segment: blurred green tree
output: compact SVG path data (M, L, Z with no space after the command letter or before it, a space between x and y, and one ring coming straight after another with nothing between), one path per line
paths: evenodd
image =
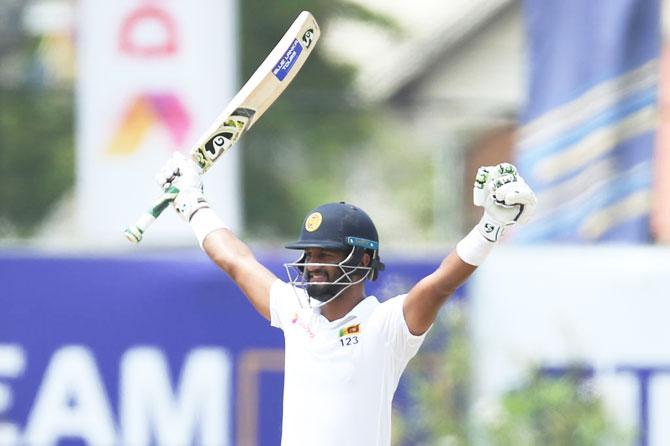
M573 371L561 377L550 377L538 370L534 370L522 385L510 391L503 396L499 413L494 419L489 420L486 426L489 442L499 446L537 445L558 446L567 445L619 445L631 443L622 432L618 431L610 420L597 393L591 389L589 380L584 378L579 365L575 365Z
M373 123L373 113L358 106L351 87L355 72L355 68L328 60L318 46L292 85L272 107L271 113L266 114L242 142L250 149L242 151L244 203L247 230L251 235L262 238L273 238L294 234L305 212L323 202L342 200L339 193L347 180L347 164L356 162L356 151L360 142L368 137ZM391 33L400 34L401 30L393 21L382 15L376 14L353 2L334 0L268 2L260 0L240 1L242 36L242 72L239 79L247 79L282 35L287 25L305 8L313 13L324 32L332 19L339 17L351 18L378 26Z
M350 87L354 73L353 67L330 62L318 48L297 79L242 142L254 150L243 150L243 187L245 194L244 212L249 234L266 238L292 234L305 210L324 200L339 199L338 192L346 178L346 163L351 162L358 142L365 137L372 119L370 113L359 108ZM15 27L11 39L4 35L0 61L4 67L12 65L14 73L10 82L0 81L0 195L3 205L0 211L0 236L29 236L74 182L74 99L72 89L58 90L42 85L34 62L37 40L22 34L20 27ZM374 24L393 33L399 33L400 29L394 22L355 3L339 0L265 2L260 0L239 1L240 19L241 83L250 76L301 10L311 10L323 28L335 17L348 17ZM17 7L13 14L19 17L22 11Z
M72 186L74 177L73 122L72 96L70 92L54 91L37 91L29 89L19 90L0 90L0 172L0 229L0 236L7 235L22 237L30 235L66 191Z
M633 443L610 419L597 392L591 387L592 381L584 377L579 366L574 365L574 372L560 377L550 376L538 369L530 370L520 385L504 394L501 399L484 407L480 404L473 406L472 393L471 339L467 331L467 313L463 303L454 302L442 313L442 317L433 328L424 349L410 364L405 374L408 388L409 408L394 417L394 445L438 445L461 446L476 444L503 446L624 445ZM437 348L429 344L440 339L448 340L443 346Z
M466 329L466 313L462 304L453 302L443 311L431 330L429 336L417 357L411 361L404 376L408 387L409 408L405 413L398 413L393 422L396 445L432 445L437 444L468 445L471 426L470 415L470 403L472 380L470 339Z
M3 68L0 79L0 199L0 237L25 237L30 235L74 182L74 102L72 90L68 88L48 88L41 82L39 67L35 62L35 53L40 40L23 35L21 27L13 26L11 35L5 35L0 58ZM20 18L22 4L17 3L13 15Z

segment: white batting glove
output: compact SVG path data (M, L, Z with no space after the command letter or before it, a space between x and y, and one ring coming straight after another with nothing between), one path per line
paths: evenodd
M179 152L175 152L172 156L159 171L156 175L156 180L159 186L166 192L173 188L172 190L176 195L173 202L173 206L184 221L189 222L195 213L202 208L209 208L209 205L203 194L203 186L201 176L202 171L198 165L191 160L186 158Z
M473 200L475 205L484 208L484 214L477 227L482 235L491 242L496 242L501 238L506 227L518 223L522 224L528 222L535 210L537 200L533 192L523 179L518 174L516 167L507 163L503 163L496 166L479 167L475 181L473 191Z

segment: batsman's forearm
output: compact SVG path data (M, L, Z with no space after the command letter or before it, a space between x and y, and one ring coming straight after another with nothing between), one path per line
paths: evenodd
M425 286L429 289L423 302L423 307L427 310L436 314L441 307L456 290L460 286L470 277L477 267L464 262L453 250L441 263L437 270L425 278L420 283L425 281Z
M437 294L445 296L445 300L449 296L470 277L477 267L470 264L462 260L454 250L443 260L437 270L433 273L436 277L435 284Z
M246 243L242 242L230 229L222 228L210 233L204 240L203 245L203 249L210 258L215 263L232 278L235 279L234 275L238 266L244 261L254 257L253 253Z
M434 272L423 279L409 292L404 304L403 310L406 322L411 333L417 336L425 333L434 321L439 310L460 285L476 270L476 266L471 265L463 261L454 251L448 255Z
M204 239L203 248L207 254L239 287L257 311L268 320L270 320L270 291L272 286L278 279L274 274L257 261L251 250L245 243L238 239L234 233L228 229L220 229L211 233Z

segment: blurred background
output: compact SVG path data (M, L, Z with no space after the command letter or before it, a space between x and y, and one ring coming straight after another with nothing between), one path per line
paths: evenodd
M670 345L668 286L670 277L670 158L668 146L668 62L665 0L417 0L410 2L373 0L201 1L0 0L0 445L270 445L280 443L283 341L249 306L234 285L199 252L190 228L166 211L137 247L129 245L122 233L160 193L152 177L173 150L188 150L271 50L301 10L310 10L321 24L322 39L293 83L251 130L205 177L205 190L215 209L277 275L283 277L282 263L294 259L281 246L296 237L307 211L327 201L349 201L365 209L377 224L387 271L368 290L383 299L401 293L432 270L479 219L481 211L471 205L472 180L478 166L513 161L539 198L538 214L528 226L511 229L503 243L443 310L420 354L411 362L397 393L394 409L394 445L670 445Z

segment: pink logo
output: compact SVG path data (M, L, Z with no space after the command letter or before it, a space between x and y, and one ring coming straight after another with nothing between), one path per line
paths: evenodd
M191 126L191 120L185 107L175 95L170 93L148 93L136 97L130 104L124 114L120 124L105 151L107 155L116 156L130 155L137 150L148 131L156 125L160 125L168 131L174 146L167 149L171 150L182 148Z
M292 321L291 319L292 324L296 324L304 330L310 338L314 338L316 335L312 329L311 325L299 317L299 315L296 311L293 316Z
M164 10L152 5L145 5L131 13L123 22L121 26L119 44L121 52L131 55L142 57L157 57L173 55L177 50L177 26L173 17Z

